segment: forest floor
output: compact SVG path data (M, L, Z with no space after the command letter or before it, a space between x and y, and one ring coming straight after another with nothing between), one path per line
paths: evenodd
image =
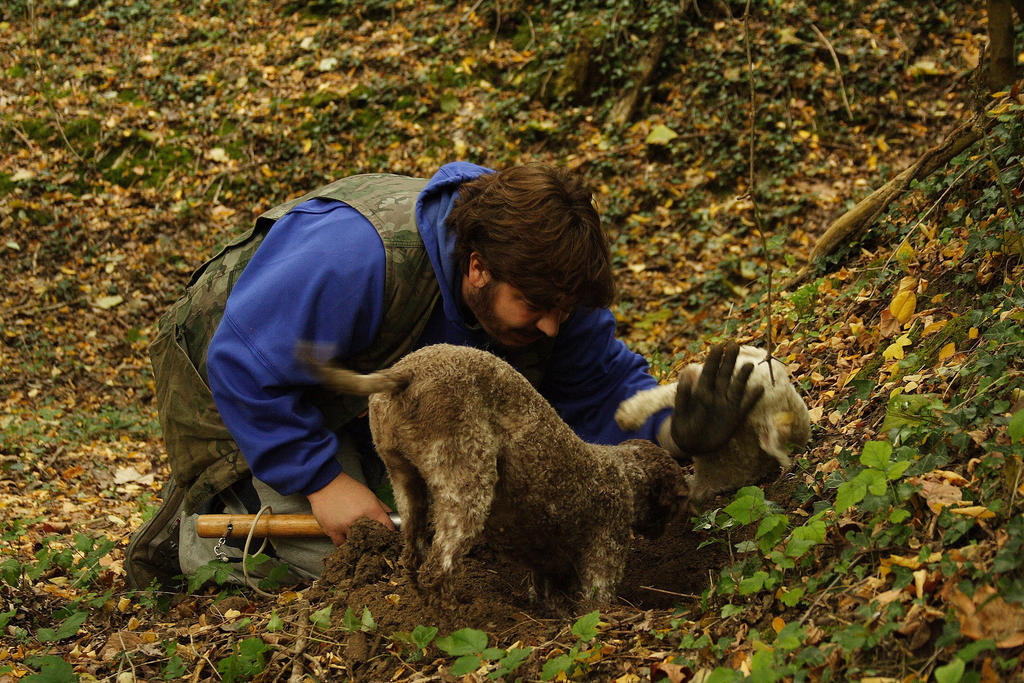
M297 0L262 3L15 0L0 11L0 506L0 680L373 680L534 679L657 680L1010 680L1023 674L1024 624L1022 442L1024 431L1022 236L1019 207L1024 110L1016 97L978 95L976 69L986 38L983 9L954 2L900 3L876 0L826 12L803 0L776 2L769 14L742 20L743 3L612 3L590 10L567 3ZM580 614L532 595L524 569L485 544L475 549L461 578L462 609L438 612L422 604L396 565L398 537L367 522L328 562L327 580L312 586L265 586L271 596L209 580L179 594L127 589L122 561L130 533L156 510L168 470L155 414L147 348L162 312L180 295L191 271L266 209L338 176L383 171L423 176L458 158L497 168L536 160L570 166L592 182L610 234L621 297L615 307L620 336L665 380L721 339L772 347L804 395L814 423L811 443L781 480L718 499L703 516L679 515L660 539L636 538L618 600L598 613ZM969 152L921 182L800 282L793 279L828 224L950 133L981 106L995 125ZM611 112L660 34L668 42L628 121L616 124Z

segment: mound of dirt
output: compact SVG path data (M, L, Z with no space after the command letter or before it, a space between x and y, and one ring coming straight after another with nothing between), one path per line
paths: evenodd
M559 595L538 598L530 571L510 555L484 543L475 547L459 566L454 577L454 593L459 604L453 609L441 609L431 606L419 595L398 563L402 536L375 522L362 519L352 527L347 542L326 559L324 572L308 593L309 604L315 609L331 604L335 621L340 621L348 607L358 616L368 607L380 633L409 632L419 625L437 626L443 634L466 626L483 630L506 642L520 641L534 646L552 637L554 632L574 610L571 596ZM670 521L663 536L653 539L638 537L632 543L626 572L618 593L622 602L634 608L670 608L703 591L709 578L728 558L721 549L697 547L704 538L693 532L687 514Z

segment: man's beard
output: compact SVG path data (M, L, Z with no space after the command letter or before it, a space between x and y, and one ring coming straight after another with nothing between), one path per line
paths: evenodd
M490 280L482 288L469 290L464 297L466 305L470 310L486 334L501 346L512 349L525 347L541 339L545 335L534 324L521 327L513 327L501 321L494 312L494 302L496 297L497 281Z

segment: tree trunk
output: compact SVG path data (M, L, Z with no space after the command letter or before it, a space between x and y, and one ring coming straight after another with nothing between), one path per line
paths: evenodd
M663 32L654 36L651 40L648 53L641 59L636 72L633 83L613 106L610 113L610 121L617 126L623 126L630 120L635 112L641 92L650 80L659 63L668 43L667 33Z
M989 39L988 58L985 75L987 85L991 91L997 91L1015 82L1017 77L1016 56L1014 49L1014 32L1013 11L1010 0L987 0L987 19ZM1013 0L1019 15L1024 0Z

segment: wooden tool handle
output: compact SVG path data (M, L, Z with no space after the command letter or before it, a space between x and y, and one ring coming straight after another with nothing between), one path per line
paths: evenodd
M327 537L313 514L274 514L266 513L261 516L253 533L255 538L276 537ZM204 538L246 538L257 515L241 514L207 514L198 516L196 526L198 536Z

